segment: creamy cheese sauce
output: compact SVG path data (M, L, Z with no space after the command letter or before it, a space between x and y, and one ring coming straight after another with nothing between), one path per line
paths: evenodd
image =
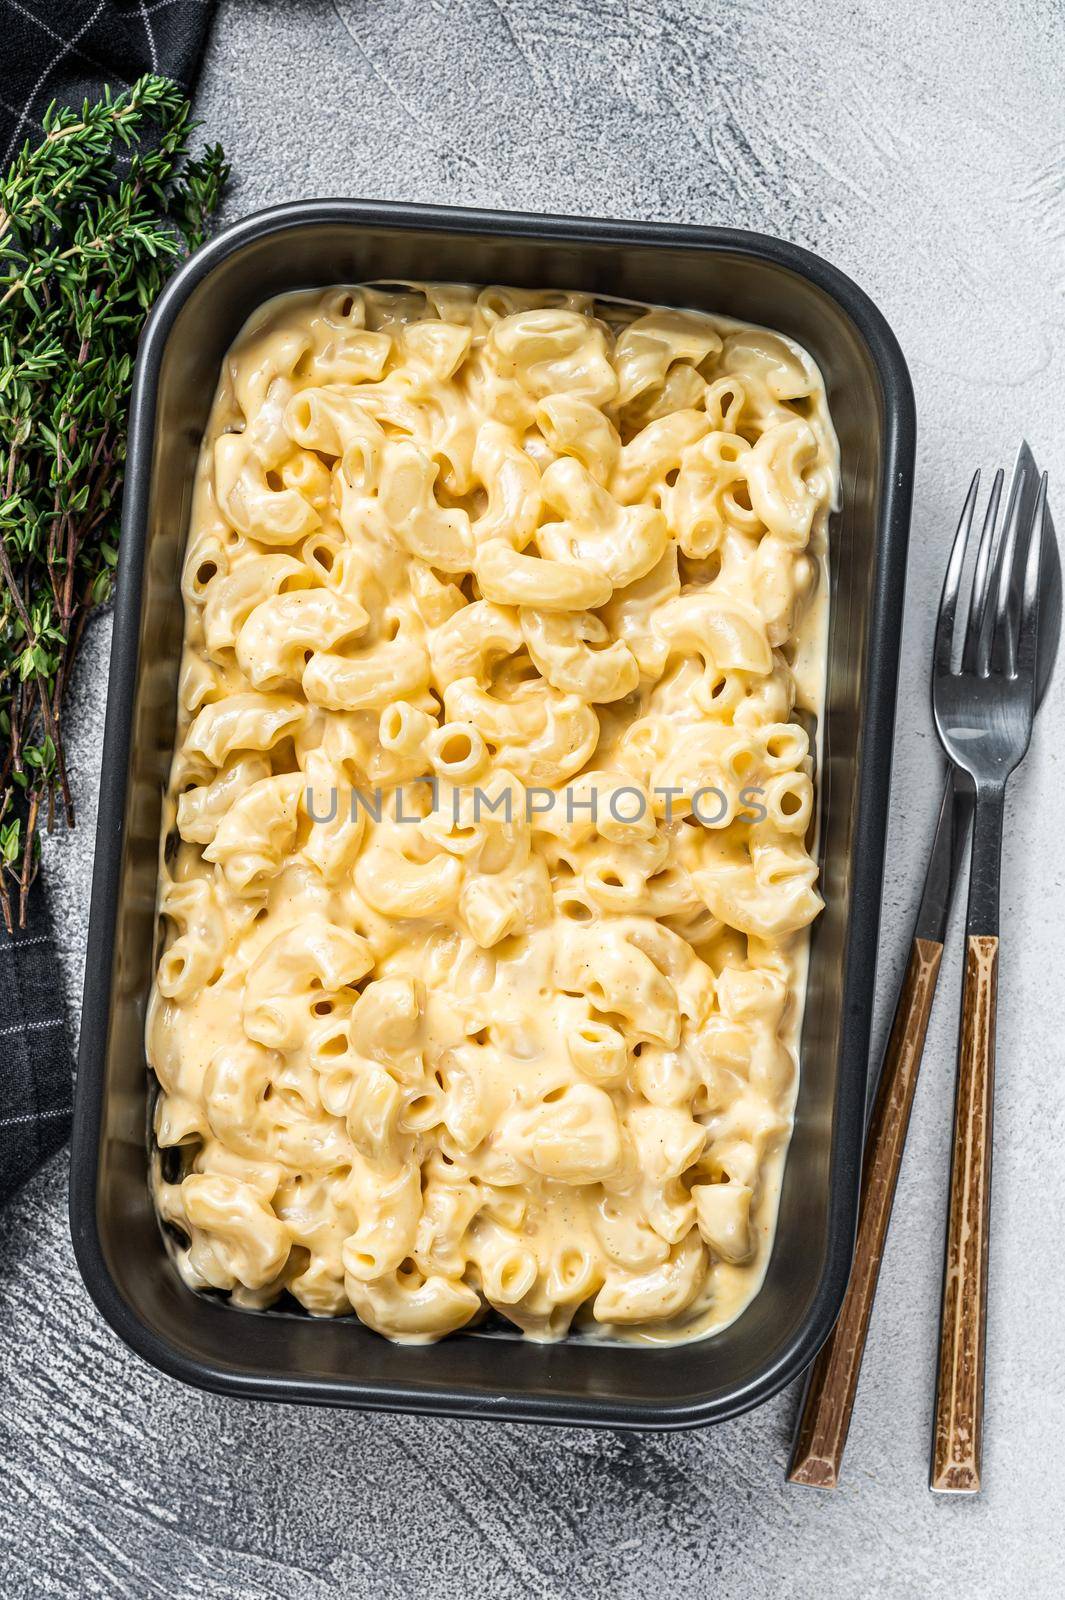
M813 750L823 708L828 611L827 536L839 458L820 373L808 355L781 335L724 318L570 294L417 284L342 287L283 296L256 311L227 356L202 448L183 578L186 618L175 757L164 808L159 893L162 941L147 1027L148 1058L157 1079L155 1195L186 1282L260 1309L288 1294L315 1316L350 1313L389 1338L420 1343L477 1323L492 1309L536 1340L574 1333L660 1344L708 1335L735 1319L761 1285L771 1246L796 1090L809 926L818 913Z

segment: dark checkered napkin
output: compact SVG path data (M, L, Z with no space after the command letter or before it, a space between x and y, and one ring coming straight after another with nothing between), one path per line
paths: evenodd
M0 0L0 25L3 29L3 67L0 71L0 170L25 141L36 142L41 136L41 118L51 101L74 105L98 98L105 83L121 92L147 71L162 74L192 88L215 0ZM50 928L43 884L37 883L30 896L29 927L11 936L0 921L0 1203L18 1188L69 1136L71 1110L71 1060L62 1011L62 986Z
M69 1134L71 1111L71 1062L64 1021L62 989L42 885L38 883L31 894L27 929L8 935L0 920L0 1203L19 1187L45 1159L61 1147Z
M40 135L40 119L53 98L63 104L78 105L86 98L95 99L106 82L119 91L147 72L162 73L190 88L197 72L214 0L0 0L0 22L3 26L4 64L0 79L0 164L5 166L26 139L34 140Z

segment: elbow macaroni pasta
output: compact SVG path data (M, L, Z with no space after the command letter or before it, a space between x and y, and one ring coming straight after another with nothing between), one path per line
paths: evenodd
M805 352L780 335L707 314L618 304L581 294L429 285L336 287L278 298L252 316L226 359L200 458L182 585L186 617L175 757L165 804L159 887L161 947L147 1022L147 1057L156 1077L154 1191L185 1281L258 1309L289 1295L314 1316L350 1313L392 1340L433 1341L494 1311L539 1341L575 1331L656 1343L706 1335L735 1318L759 1287L770 1248L795 1091L808 929L818 910L811 724L820 716L827 609L826 541L839 464L821 376Z

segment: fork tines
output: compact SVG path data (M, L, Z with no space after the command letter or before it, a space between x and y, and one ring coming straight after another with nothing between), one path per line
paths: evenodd
M961 620L963 635L959 671L985 679L993 674L1034 679L1040 577L1048 475L1042 474L1034 509L1023 530L1021 526L1022 495L1016 482L1001 527L998 518L1004 475L1000 468L995 475L979 538L967 611ZM945 577L935 639L934 660L936 672L957 674L955 646L959 592L972 541L981 474L977 469L966 498Z

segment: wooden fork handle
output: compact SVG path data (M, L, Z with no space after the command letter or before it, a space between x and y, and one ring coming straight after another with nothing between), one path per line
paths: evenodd
M812 1366L788 1473L789 1481L816 1487L836 1487L848 1431L923 1049L943 951L942 943L918 938L913 941L867 1134L856 1245L850 1280L837 1323Z
M980 1489L993 1111L995 1019L997 998L998 936L972 934L967 939L957 1083L930 1488L939 1492L974 1493Z

